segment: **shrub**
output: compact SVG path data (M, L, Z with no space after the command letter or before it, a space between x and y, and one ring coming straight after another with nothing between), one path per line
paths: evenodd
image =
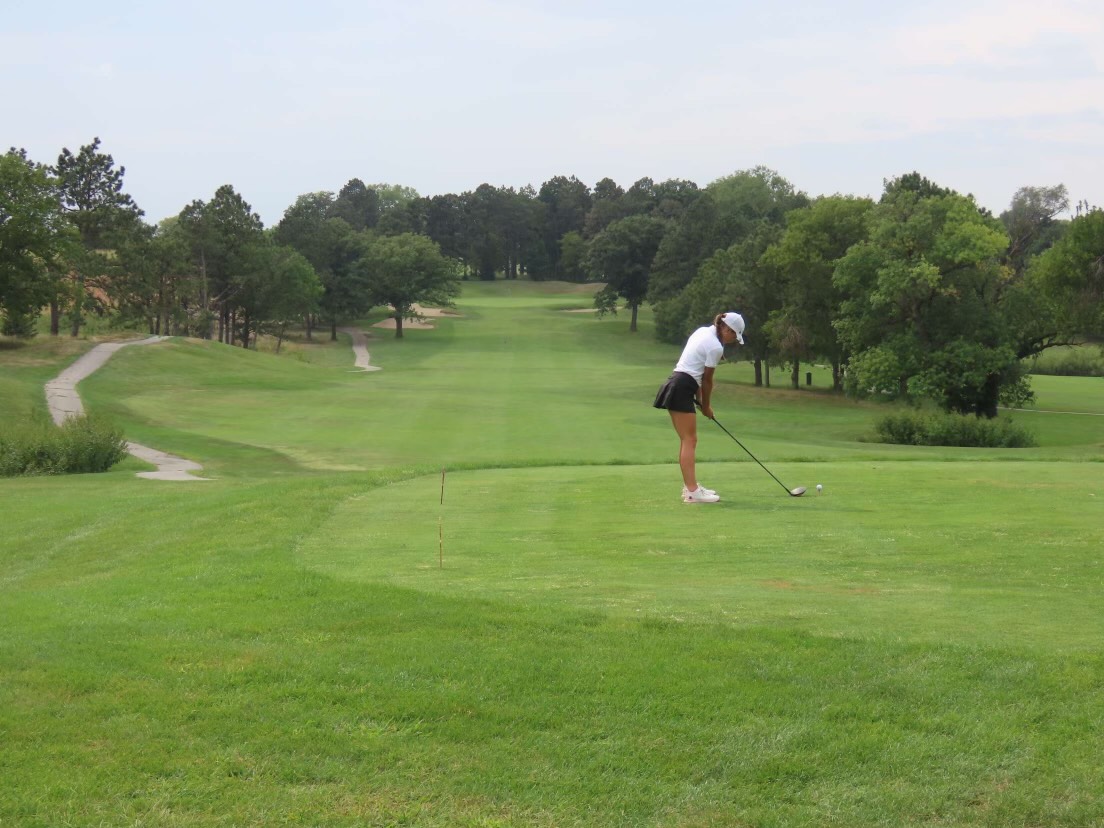
M883 417L875 426L879 442L909 445L1003 448L1019 448L1035 446L1036 442L1032 434L1006 418L985 419L969 415L947 414L926 414L919 412L901 412Z
M2 316L2 324L0 324L0 335L29 339L37 335L38 315L37 311L22 313L8 309Z
M117 463L127 454L126 443L121 430L106 421L92 417L77 417L67 420L62 426L26 427L18 431L0 434L0 476L38 475L103 472Z

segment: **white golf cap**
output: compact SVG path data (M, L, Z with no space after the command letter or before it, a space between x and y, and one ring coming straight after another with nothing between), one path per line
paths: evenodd
M736 333L737 339L740 344L744 344L743 334L745 327L745 323L743 318L738 312L725 312L722 317L722 321L732 330Z

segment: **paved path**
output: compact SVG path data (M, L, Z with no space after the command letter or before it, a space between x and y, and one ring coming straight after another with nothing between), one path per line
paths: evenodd
M54 422L59 425L71 417L83 415L84 408L76 388L77 384L101 367L120 348L132 345L148 345L160 342L168 338L155 336L144 340L118 343L105 343L96 346L77 360L54 379L46 384L45 391L50 414ZM126 448L130 454L157 466L157 472L137 472L137 476L149 479L180 481L197 481L209 479L195 476L191 472L202 471L202 466L194 462L129 441Z
M82 356L55 378L46 384L45 391L50 414L54 422L59 425L67 419L84 414L82 401L76 389L77 384L104 365L120 349L127 346L157 344L169 337L152 336L144 340L99 344ZM126 443L129 454L158 467L156 472L139 472L137 476L149 479L180 481L199 481L208 479L192 474L203 469L200 464L133 442ZM360 328L345 327L338 330L351 335L356 369L367 372L381 370L378 366L371 365L366 336Z
M1083 416L1104 416L1104 413L1092 412L1065 411L1053 410L1047 410L1028 408L1006 408L1006 410L1021 412L1048 414L1063 414Z
M352 343L355 359L355 368L364 371L372 371L381 370L380 366L374 366L370 364L370 356L367 350L367 337L360 328L344 327L337 329L341 332L349 334L352 339Z

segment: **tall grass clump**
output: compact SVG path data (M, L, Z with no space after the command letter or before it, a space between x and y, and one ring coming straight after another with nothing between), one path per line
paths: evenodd
M1036 446L1034 435L1006 418L987 419L973 416L947 413L935 414L907 411L889 415L876 422L875 427L878 441L892 444L934 446L1000 448L1024 448Z
M1040 354L1026 363L1029 373L1037 375L1091 377L1104 377L1104 350L1082 346L1072 347L1054 348Z
M0 318L0 334L7 337L15 337L23 339L30 339L37 335L38 314L29 313L19 313L8 309Z
M105 472L127 455L126 442L120 429L102 418L82 416L69 419L61 425L27 426L13 431L0 433L0 477L88 473Z

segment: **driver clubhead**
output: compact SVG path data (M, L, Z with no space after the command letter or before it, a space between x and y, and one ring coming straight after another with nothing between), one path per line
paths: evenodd
M806 490L806 487L801 486L793 489L789 491L789 494L794 497L799 497L805 494Z

